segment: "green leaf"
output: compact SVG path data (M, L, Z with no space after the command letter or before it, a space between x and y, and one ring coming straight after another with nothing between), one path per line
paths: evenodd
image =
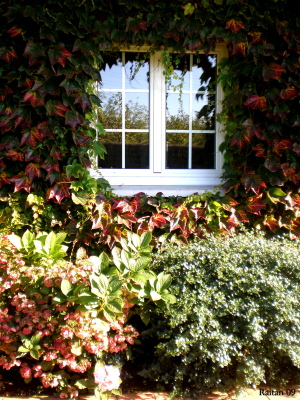
M18 352L26 353L29 352L29 349L24 346L21 345L18 349Z
M108 255L104 252L102 252L99 257L100 265L100 270L103 271L109 266L109 259Z
M104 311L110 311L114 313L121 313L122 311L122 302L121 305L118 301L114 300L115 301L110 301L110 302L106 304L103 310Z
M72 290L73 286L71 282L67 279L63 279L61 282L61 289L62 293L66 296L68 296L68 295Z
M38 344L41 338L42 337L38 334L34 335L33 335L30 340L31 344L34 346Z
M22 239L22 240L24 247L31 247L33 244L34 237L35 237L33 233L28 230L25 230L27 231L23 234Z
M162 300L169 304L173 304L177 302L177 300L175 296L171 294L167 293L165 294L161 294L161 296Z
M91 292L102 297L107 293L108 286L109 282L106 276L102 274L100 276L92 275L90 276L91 288Z
M142 310L140 314L140 316L142 320L145 325L149 325L148 324L150 321L150 313L148 311Z
M21 238L19 236L12 234L14 235L8 235L8 238L13 245L19 250L21 250L23 248L23 244Z
M89 200L89 198L87 196L83 195L76 195L73 193L72 192L71 198L74 203L74 204L79 205L83 205L83 206L87 204Z
M163 289L167 289L170 286L172 279L170 275L162 273L160 273L157 277L157 285L156 287L158 292L165 290Z
M38 360L39 358L39 351L35 349L32 349L30 352L31 357Z
M74 384L80 389L85 389L85 388L89 389L93 389L97 386L93 379L80 379Z
M150 296L153 301L157 301L161 299L161 295L155 291L153 290L150 291Z
M116 318L115 314L112 312L106 309L104 309L103 312L104 317L110 322L114 322Z
M102 159L104 159L104 155L108 152L107 151L103 144L98 141L94 141L93 145L93 149L96 156L98 156Z
M148 231L144 232L141 236L141 241L140 248L143 249L143 248L148 246L152 239L152 235L151 232Z
M143 256L141 257L140 257L136 260L136 264L135 268L137 272L138 271L142 269L145 269L150 263L152 258Z
M134 273L131 277L133 281L142 285L145 285L147 283L148 277L144 274L141 272L136 272L138 273Z
M280 189L281 188L273 187L268 190L269 193L273 198L274 196L279 197L283 197L287 195L287 194Z

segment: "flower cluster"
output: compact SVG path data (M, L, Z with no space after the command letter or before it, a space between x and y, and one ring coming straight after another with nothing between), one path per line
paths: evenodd
M107 365L96 368L95 367L94 376L95 383L97 383L100 390L105 391L110 391L116 389L118 389L120 382L120 372L118 368L114 366L110 365Z

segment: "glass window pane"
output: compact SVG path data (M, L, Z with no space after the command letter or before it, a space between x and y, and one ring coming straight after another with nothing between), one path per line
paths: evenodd
M210 134L194 133L192 136L192 169L211 169L215 168L215 134Z
M175 169L188 169L188 133L166 133L166 168Z
M121 53L119 52L117 53L105 54L103 57L103 68L100 72L101 76L102 87L106 89L122 89L122 60Z
M166 110L166 129L171 130L169 129L176 130L185 130L189 129L189 94L182 94L180 100L180 95L175 93L167 93L166 105L167 109Z
M149 132L131 132L126 134L125 145L125 168L144 169L149 169Z
M192 130L215 130L215 93L210 94L210 93L201 94L193 94L193 99L192 122Z
M183 85L182 90L189 90L190 88L190 55L186 55L182 56L179 54L172 54L171 57L171 61L174 69L174 73L176 77L176 79L173 75L170 82L168 85L167 90L173 91L173 87L177 87L178 85L182 83ZM179 79L183 76L183 80Z
M216 69L217 55L194 55L193 60L192 75L193 73L192 90L195 91L205 91L208 87L209 83L215 82L216 76Z
M100 98L102 102L102 106L98 113L99 120L103 125L105 129L122 129L122 93L116 92L118 93L100 92Z
M144 89L149 90L149 58L145 58L145 54L141 53L127 52L125 54L125 89Z
M134 92L136 93L125 93L125 129L148 129L149 123L149 93L140 93Z
M101 141L107 150L107 154L105 154L105 159L103 160L98 157L98 162L99 168L122 168L122 132L108 132L105 136L101 136L100 142Z

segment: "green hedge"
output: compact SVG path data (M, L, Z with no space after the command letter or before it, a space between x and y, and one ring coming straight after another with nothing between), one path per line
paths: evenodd
M224 239L211 236L205 240L198 240L189 246L168 247L160 254L155 255L153 265L156 272L163 271L172 276L173 293L178 300L176 304L169 305L166 311L157 315L157 322L144 333L145 342L144 353L149 352L149 342L159 340L152 362L139 367L139 374L162 383L172 384L174 394L188 395L209 392L217 389L224 390L237 390L250 385L254 386L263 383L282 387L291 377L299 376L300 358L299 338L300 334L300 269L299 265L300 251L300 243L281 238L266 239L262 234L245 233Z

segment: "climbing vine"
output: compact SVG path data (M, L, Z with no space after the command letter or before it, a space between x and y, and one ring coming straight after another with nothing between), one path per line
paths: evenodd
M105 148L96 140L96 127L91 122L92 108L101 106L98 98L89 90L90 82L101 80L100 71L105 51L131 45L138 46L148 45L149 50L170 50L182 54L187 51L209 53L220 41L227 44L228 58L221 60L219 80L225 92L223 111L219 117L225 126L226 138L221 147L225 159L223 176L227 192L223 200L218 200L224 213L218 229L231 230L242 222L255 224L273 231L284 228L300 235L298 214L300 205L299 187L300 121L299 105L300 65L299 4L288 0L206 0L196 3L178 0L170 4L153 0L146 2L139 0L118 1L86 0L44 1L42 5L34 1L0 1L0 212L2 227L12 223L15 228L58 226L73 232L78 223L81 230L90 231L99 209L95 194L109 190L105 180L94 180L88 172L93 154L105 157ZM208 217L215 212L206 200L199 206ZM216 199L212 196L211 205Z

